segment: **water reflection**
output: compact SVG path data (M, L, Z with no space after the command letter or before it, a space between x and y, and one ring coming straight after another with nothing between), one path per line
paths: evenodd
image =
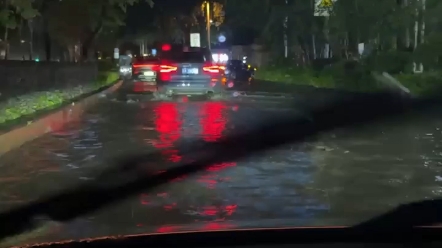
M178 150L173 148L175 142L180 139L180 134L182 123L180 119L180 115L178 111L176 103L160 103L154 107L155 128L160 138L152 143L157 149L162 149L162 153L169 161L174 162L179 162L182 158L179 154Z
M285 146L240 160L211 165L201 173L176 178L167 184L111 206L67 225L48 240L149 232L160 232L183 231L192 229L214 230L239 227L330 225L354 224L409 201L440 196L442 191L442 134L440 121L419 122L413 119L409 124L381 125L358 129L349 129L322 135L303 144ZM66 178L78 178L91 166L104 171L107 160L115 157L119 153L162 151L161 161L151 161L146 166L151 172L160 173L189 159L181 145L189 140L200 139L206 142L213 142L238 129L242 131L252 127L264 118L276 118L281 115L281 111L276 112L274 106L267 106L268 110L253 103L191 102L149 102L142 106L114 105L113 111L104 111L88 116L82 124L66 134L49 135L30 143L2 158L2 171L0 197L1 204L37 198L41 195L66 184ZM282 107L278 110L293 111ZM60 172L55 168L66 168Z
M212 142L216 141L221 138L227 122L225 114L226 106L221 102L207 102L202 106L201 111L201 117L200 121L202 128L202 133L201 135L203 140L207 142Z
M320 200L318 196L304 189L313 179L312 175L316 168L312 163L309 150L290 147L240 161L232 161L208 166L206 170L194 175L189 175L174 179L166 185L141 194L136 198L93 216L98 235L99 224L108 226L101 231L107 235L111 229L115 234L130 234L144 232L164 232L176 230L194 229L213 230L236 227L237 222L250 223L256 220L269 220L289 218L299 224L309 223L310 219L327 210L328 205ZM238 127L242 130L252 127L249 116L256 122L261 117L270 117L271 113L254 108L235 105L224 102L156 102L146 104L139 109L137 124L142 126L137 129L136 138L145 149L152 147L161 151L164 158L160 161L153 161L146 165L156 173L161 173L168 168L170 162L174 164L189 160L181 146L184 142L198 138L206 142L215 142ZM108 216L113 216L110 222ZM200 152L204 152L203 146Z
M222 137L228 118L226 111L227 108L224 102L205 102L197 104L183 105L179 103L166 102L157 104L153 107L155 128L159 139L152 142L153 146L160 150L167 160L173 162L180 162L182 158L176 146L177 141L184 138L183 134L190 133L192 138L195 138L195 130L201 134L198 136L207 142L212 142ZM216 185L220 182L227 182L230 177L220 177L219 172L230 167L236 166L236 163L229 163L216 164L208 167L206 172L196 177L182 176L171 181L172 188L168 186L167 189L160 189L152 193L146 194L141 194L139 198L139 203L151 209L154 207L161 207L164 212L178 212L183 215L192 216L195 222L199 219L206 221L210 220L217 221L223 220L225 217L230 216L235 212L237 205L230 203L221 203L225 200L218 199L218 197L208 200L206 204L201 204L201 198L205 198L208 194L216 196L216 193L209 192L217 189ZM199 124L201 128L197 130L194 129L195 120ZM208 204L216 198L217 198L217 205ZM165 227L165 229L170 230L170 226ZM196 111L197 115L191 114ZM158 173L162 173L161 169Z
M225 129L227 121L226 113L227 108L224 102L206 102L189 106L183 105L181 103L169 102L164 102L156 104L153 108L155 128L159 139L151 141L154 147L162 150L161 152L168 161L177 163L181 161L182 157L177 149L175 148L176 142L183 138L183 135L189 134L193 139L196 130L193 130L195 120L196 118L201 128L199 137L208 142L214 142L221 138ZM197 115L192 115L192 113L196 107L198 110Z

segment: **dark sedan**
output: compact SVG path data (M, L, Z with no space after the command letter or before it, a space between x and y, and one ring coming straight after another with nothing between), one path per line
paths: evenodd
M131 76L125 79L123 85L123 89L125 93L151 93L157 91L157 73L159 65L159 59L154 57L146 57L140 58L135 60L132 65L131 70L132 71Z

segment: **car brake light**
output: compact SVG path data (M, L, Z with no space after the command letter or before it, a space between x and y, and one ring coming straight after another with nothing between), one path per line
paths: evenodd
M178 69L178 67L172 65L168 65L162 64L164 65L158 65L160 66L156 67L156 72L157 70L159 72L159 76L160 80L165 81L169 81L171 78L171 74L177 71Z
M133 66L134 68L147 67L153 67L156 65L152 64L134 64Z
M171 49L171 45L169 44L164 44L163 46L162 44L161 50L164 51L170 51Z
M206 65L203 67L203 71L206 72L210 73L211 74L216 74L221 72L222 71L222 67L216 65L210 64L211 65Z
M160 73L169 73L177 71L178 67L169 65L160 65L158 69Z

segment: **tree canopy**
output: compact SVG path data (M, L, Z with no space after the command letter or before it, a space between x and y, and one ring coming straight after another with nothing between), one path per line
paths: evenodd
M43 17L45 21L45 29L52 39L63 45L69 46L74 45L81 45L83 56L86 57L90 48L99 35L104 32L108 34L109 30L116 29L124 24L125 15L128 7L142 1L147 2L151 8L155 6L152 0L65 0L61 1L49 0L4 0L0 6L0 24L5 31L4 40L8 41L8 30L16 29L20 24L27 21L30 22L35 18L39 16Z
M315 0L298 1L292 0L244 0L240 1L226 0L225 6L226 14L226 25L233 27L243 26L256 31L256 42L260 43L266 47L273 57L284 57L284 43L286 39L290 57L302 56L307 61L316 58L324 57L324 45L329 44L334 57L348 58L358 54L358 47L362 42L366 48L370 47L377 52L386 53L395 52L397 57L403 51L413 51L411 60L426 60L426 63L439 61L441 49L439 45L442 40L440 11L442 10L442 0L335 0L328 17L320 16L315 16Z
M272 58L285 57L290 58L301 57L306 61L327 56L324 46L328 44L334 57L351 57L358 53L359 44L364 43L365 46L382 53L408 51L413 50L412 59L430 63L438 63L442 50L438 44L442 39L442 21L439 14L442 9L442 1L435 0L335 0L328 17L315 16L315 0L298 1L294 0L210 0L211 34L215 36L220 32L230 35L234 29L245 29L255 34L255 42L260 43L270 52ZM157 8L152 0L65 0L61 1L51 0L5 0L0 8L0 24L5 30L4 40L8 40L7 31L16 29L20 23L41 17L45 19L47 34L54 40L66 46L78 45L83 49L82 54L85 58L93 44L102 37L111 38L113 33L116 38L118 29L124 25L128 7L143 1L147 2L151 8L156 8L154 21L132 36L134 40L140 39L150 42L157 40L166 40L180 42L188 42L190 32L200 32L204 42L207 27L205 1L195 1L193 6L183 9L178 7L169 9Z

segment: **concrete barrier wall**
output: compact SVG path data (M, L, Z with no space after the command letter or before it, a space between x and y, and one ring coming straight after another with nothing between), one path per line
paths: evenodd
M61 89L69 87L73 87L87 84L92 82L97 78L98 72L97 64L93 63L70 63L48 62L20 61L0 61L0 102L12 97L38 91L45 91L53 89Z

